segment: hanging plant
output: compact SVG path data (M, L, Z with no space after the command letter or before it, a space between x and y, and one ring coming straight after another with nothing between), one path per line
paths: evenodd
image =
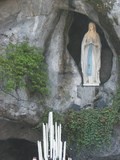
M7 48L6 49L6 54L0 55L0 79L1 89L7 92L11 92L12 90L16 90L22 87L27 88L30 93L38 93L42 95L46 95L48 92L47 85L48 79L45 61L41 49L34 46L31 46L26 42L19 44L9 44Z

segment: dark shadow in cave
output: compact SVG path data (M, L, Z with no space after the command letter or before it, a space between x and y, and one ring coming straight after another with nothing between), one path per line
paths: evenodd
M91 19L90 19L86 16L79 13L74 12L74 19L69 31L69 43L67 47L69 52L75 61L79 68L81 74L80 58L81 52L81 44L84 34L87 32L88 28L88 23L92 21ZM105 83L110 77L111 76L112 64L113 54L107 42L103 32L101 28L96 24L97 32L99 33L101 41L102 46L101 57L101 66L100 75L101 83Z
M35 157L38 157L37 149L37 145L35 143L28 141L24 139L8 139L4 140L0 140L0 160L32 160L34 156Z

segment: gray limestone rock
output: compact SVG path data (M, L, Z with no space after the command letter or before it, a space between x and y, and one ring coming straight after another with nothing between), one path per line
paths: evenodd
M116 45L120 37L120 5L118 5L118 1L115 2L112 9L107 15L107 17L110 21L111 26L104 26L104 21L102 24L100 18L100 13L97 12L92 5L88 4L85 0L70 0L72 1L64 0L14 0L7 0L3 1L0 1L0 54L4 53L4 49L9 42L15 43L24 41L24 40L28 39L30 43L42 48L47 62L50 86L51 91L50 95L44 103L44 106L37 103L35 98L29 98L25 90L20 90L17 94L14 92L7 94L4 91L0 90L0 117L4 117L11 120L21 121L26 122L30 124L36 124L39 122L40 116L45 105L59 111L66 111L69 107L79 111L82 108L96 107L101 108L107 105L112 105L112 99L116 92L118 85L118 76L119 72L118 59L118 55L120 54L119 45L117 45L117 49L113 44L112 39L114 38ZM77 45L77 49L73 49L70 40L70 29L74 21L75 11L78 15L83 15L87 17L88 21L80 16L80 24L84 24L84 22L86 27L89 20L94 21L101 30L106 40L109 50L104 50L102 58L103 58L103 65L101 73L102 84L98 87L82 87L82 77L81 73L80 66L78 65L80 57L80 42L74 39L74 44ZM118 135L114 137L116 142L111 149L105 152L108 156L113 154L112 150L114 147L114 154L120 153L118 143L119 136ZM84 27L81 29L79 25L76 25L78 30L80 29L80 33L83 34ZM77 50L78 48L78 55L75 59L73 56ZM75 35L73 30L73 36L79 36L79 33ZM113 30L108 31L107 27ZM20 135L17 137L25 137ZM74 52L71 54L71 50ZM14 136L11 133L10 136ZM111 37L111 32L113 34Z
M74 104L82 108L88 106L95 107L99 107L104 104L108 105L112 105L112 98L116 92L118 84L118 60L116 50L112 44L110 40L109 34L104 26L102 26L99 20L99 17L94 7L87 3L83 0L76 0L69 2L66 0L48 0L34 0L30 1L20 0L14 0L10 1L6 0L0 2L0 45L1 53L3 52L6 45L10 42L14 43L21 42L28 39L30 43L42 48L44 52L48 66L48 70L51 93L49 97L45 102L45 106L50 107L57 110L64 111ZM69 34L70 28L74 20L74 11L80 14L84 14L88 19L87 23L85 20L86 25L90 19L96 23L101 29L106 39L106 42L109 47L110 52L104 50L106 54L104 61L104 63L101 74L103 83L98 87L82 87L82 76L80 70L80 66L78 66L80 55L75 59L78 59L77 64L73 57L70 53L68 46L70 42L70 38ZM37 123L39 120L39 114L43 111L43 106L37 104L33 98L29 100L29 98L25 90L18 93L18 96L22 98L18 101L16 97L16 93L12 94L15 96L8 95L0 91L1 116L3 116L14 119L22 119L29 123ZM112 21L112 23L114 29L118 36L119 34L119 29L120 25L119 20L119 14L120 8L115 4L113 8L109 13L108 16ZM79 50L81 44L76 41ZM106 62L109 57L108 63ZM74 7L70 7L71 4Z

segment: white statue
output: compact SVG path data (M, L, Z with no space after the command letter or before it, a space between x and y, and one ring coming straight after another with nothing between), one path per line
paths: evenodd
M100 73L99 75L101 64L101 44L99 35L96 31L96 27L94 23L90 22L88 26L88 31L84 36L82 41L81 52L81 65L83 77L83 86L99 86L100 84Z

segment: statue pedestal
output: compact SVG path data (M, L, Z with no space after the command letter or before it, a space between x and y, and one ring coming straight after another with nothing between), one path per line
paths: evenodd
M97 83L92 84L88 83L84 83L83 86L90 87L95 86L93 87L98 86L101 84Z

